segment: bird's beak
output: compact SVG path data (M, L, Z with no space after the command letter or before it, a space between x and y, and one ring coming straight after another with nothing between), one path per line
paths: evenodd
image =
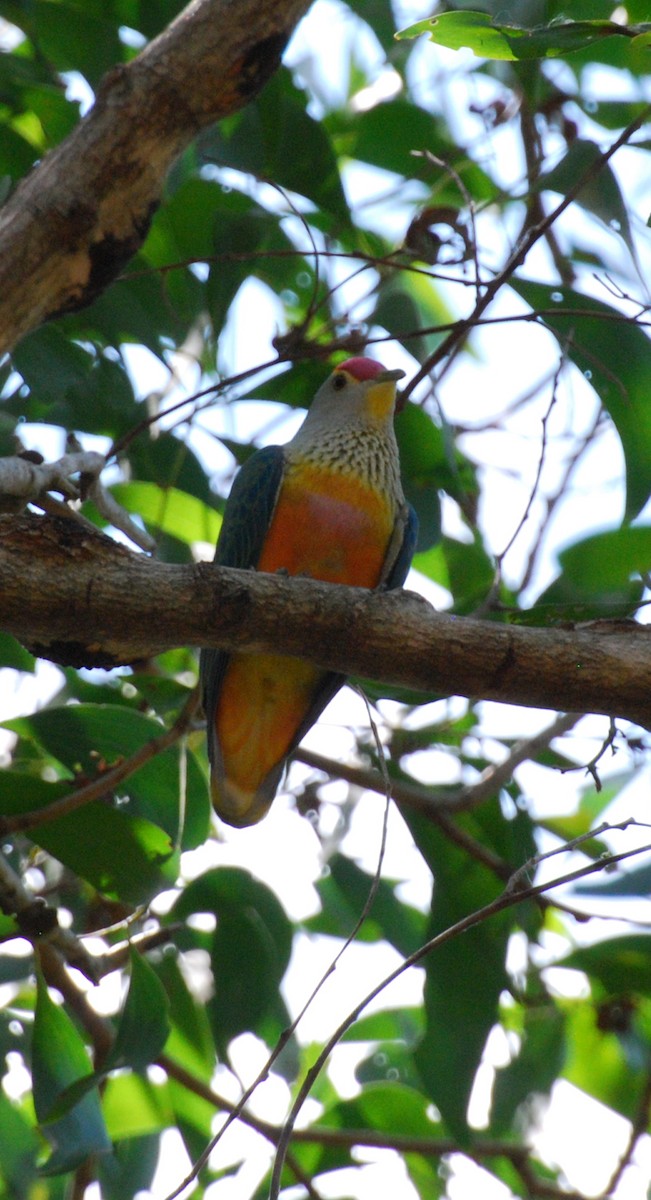
M378 421L383 421L393 412L396 396L396 382L406 374L401 368L391 370L385 370L375 376L369 383L366 400L370 414Z

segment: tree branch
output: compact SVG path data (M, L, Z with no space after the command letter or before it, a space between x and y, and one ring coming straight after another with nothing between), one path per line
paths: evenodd
M143 242L172 162L201 129L239 109L252 99L278 67L281 54L296 23L309 6L309 0L195 0L128 65L116 65L102 81L94 107L62 144L50 153L21 183L0 212L0 352L10 349L20 338L46 320L90 303L118 274Z
M408 592L380 593L313 581L217 567L206 563L188 566L158 563L114 543L110 538L60 518L27 514L14 518L0 517L0 627L26 643L34 653L73 665L113 667L142 659L181 645L222 647L228 650L276 652L306 658L323 667L436 694L456 694L529 706L623 717L651 727L651 630L631 622L595 622L575 629L527 628L436 613L424 599Z
M35 946L42 946L46 943L56 948L60 955L79 970L94 984L100 980L95 961L86 948L72 932L59 925L56 910L47 905L42 897L33 895L25 886L3 855L0 855L0 911L16 918L17 936L23 936Z

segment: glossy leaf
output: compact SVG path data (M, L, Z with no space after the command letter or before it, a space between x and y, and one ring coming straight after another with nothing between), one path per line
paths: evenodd
M167 1039L169 1031L168 1008L166 993L157 975L145 958L132 947L130 957L131 971L129 988L117 1028L116 1035L107 1063L111 1069L115 1066L130 1066L136 1071L143 1071L160 1053Z
M641 1062L637 1071L632 1071L627 1060L622 1043L615 1032L605 1032L599 1029L597 1011L593 1002L584 1000L566 1004L568 1041L568 1055L563 1074L568 1081L631 1121L639 1107L647 1072Z
M647 899L651 890L651 869L648 865L638 867L620 871L613 876L597 877L592 880L588 879L575 885L575 889L579 894L602 895L609 897L635 897Z
M173 884L178 871L178 862L169 835L158 826L101 802L92 802L79 810L30 830L31 839L67 867L107 896L134 904L146 903L162 888ZM16 771L0 772L0 813L8 815L44 808L68 794L70 787L67 783L50 783Z
M467 1136L467 1107L474 1080L489 1032L497 1018L499 996L508 983L505 965L506 950L512 922L511 914L503 913L493 917L436 947L424 961L426 1029L414 1057L426 1091L439 1110L448 1129L463 1141ZM433 826L413 812L407 818L418 845L434 873L435 885L427 939L447 930L457 922L496 898L501 889L494 875L450 842Z
M444 537L437 546L416 555L413 564L414 568L433 581L448 589L453 599L453 611L460 613L470 613L485 599L495 582L495 566L484 547L477 540L468 543Z
M643 934L630 934L608 939L591 946L580 947L559 961L557 965L583 971L600 982L611 993L617 995L630 992L651 996L651 937Z
M630 250L634 253L632 238L626 203L615 174L609 164L600 162L602 151L598 145L585 139L577 138L570 145L565 156L549 171L543 174L539 182L541 189L556 191L564 195L574 194L578 203L599 218L614 231L620 233ZM599 166L598 174L590 171L598 162Z
M0 668L8 668L33 673L35 664L34 657L14 638L5 632L0 632Z
M292 83L289 73L281 71L267 85L260 97L247 107L243 115L223 125L210 144L210 157L217 163L251 173L260 179L272 179L277 183L311 199L322 209L341 220L348 221L349 214L334 153L322 127L306 110L306 95Z
M191 545L199 541L214 543L219 533L221 519L215 510L207 506L200 500L176 488L164 488L152 482L134 482L114 485L112 492L119 504L129 512L142 518L146 525L158 529Z
M171 919L180 919L192 912L209 912L217 916L217 926L210 940L211 960L215 991L208 1007L217 1048L223 1050L230 1039L245 1030L260 1030L265 1020L278 1014L277 990L289 962L292 940L292 927L279 901L266 886L241 869L222 868L206 872L186 888L172 910Z
M0 1125L3 1147L0 1163L0 1179L6 1186L6 1195L19 1198L27 1197L35 1182L37 1154L40 1148L38 1136L16 1103L12 1103L0 1087Z
M51 1113L62 1092L77 1080L91 1073L91 1064L83 1041L66 1012L51 999L45 982L39 974L37 978L37 1002L33 1038L33 1071L34 1101L37 1117L54 1148L43 1170L49 1174L71 1170L90 1154L109 1151L110 1145L104 1122L97 1090L89 1091L66 1115L48 1125Z
M624 527L593 535L563 551L559 556L561 573L540 596L536 606L541 613L569 619L574 615L583 620L600 616L608 617L627 616L634 611L642 596L643 584L641 579L651 568L651 527Z
M338 853L330 859L328 874L319 882L318 889L322 905L322 912L306 922L307 928L313 931L346 937L354 926L369 897L372 879L349 859ZM415 951L425 938L425 920L417 910L397 900L394 889L388 881L381 880L371 910L359 934L360 940L375 940L383 936L406 956Z
M45 709L30 717L7 723L7 727L34 743L69 771L79 773L90 779L114 764L140 751L163 733L163 727L158 721L123 706L91 704L74 704ZM201 843L206 838L210 811L206 778L192 752L187 751L187 800L184 813L180 797L180 772L179 747L173 746L151 758L131 774L117 790L124 816L142 819L160 827L175 841L180 837L183 848L188 849Z
M564 1032L565 1024L563 1013L552 1004L533 1006L526 1012L521 1044L518 1052L509 1064L497 1072L493 1092L490 1125L491 1132L496 1136L501 1136L511 1129L518 1110L535 1099L539 1104L542 1097L547 1097L564 1063L566 1051Z
M595 41L628 33L625 27L611 21L579 21L565 20L527 29L515 24L497 24L487 13L465 11L461 13L448 13L421 21L401 31L397 36L401 38L412 38L427 33L434 42L454 50L468 46L477 56L501 60L524 60L549 57L559 57L590 46ZM639 26L635 32L642 34L650 30L651 26Z
M561 289L519 279L511 284L532 308L540 312L540 319L555 334L563 351L587 378L613 421L621 440L626 462L626 518L631 519L638 514L651 494L651 410L648 403L648 366L650 353L649 342L643 331L625 319L619 311L610 306L565 287Z
M169 1010L170 1030L165 1046L165 1053L205 1082L209 1082L212 1077L215 1063L215 1049L205 1006L198 1002L186 983L177 961L168 954L157 965L156 970L165 990L165 1003Z
M108 1132L112 1142L128 1139L158 1132L173 1124L174 1115L170 1104L167 1085L154 1085L144 1076L128 1073L109 1076L103 1092L102 1105Z
M124 1200L125 1195L143 1193L150 1188L158 1165L160 1152L160 1136L156 1133L139 1137L125 1139L115 1145L111 1153L100 1160L98 1173L102 1191L102 1200Z

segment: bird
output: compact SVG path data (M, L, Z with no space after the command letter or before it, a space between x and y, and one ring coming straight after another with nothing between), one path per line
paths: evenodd
M297 434L283 446L269 446L254 452L237 474L226 505L214 559L215 564L267 572L306 576L328 582L368 588L398 588L405 582L417 538L417 518L402 489L398 448L393 425L397 381L405 374L367 357L352 357L338 365L317 392ZM223 821L240 829L258 823L266 814L275 796L288 757L345 681L345 675L322 669L308 661L270 653L248 653L203 649L199 658L211 775L211 794L214 809Z

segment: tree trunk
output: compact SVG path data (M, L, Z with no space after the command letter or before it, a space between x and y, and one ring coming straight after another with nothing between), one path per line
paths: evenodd
M279 65L281 54L297 22L309 6L309 0L195 0L137 58L110 71L101 83L95 105L70 135L24 179L0 212L0 353L11 349L21 337L47 320L90 303L115 278L144 241L172 162L201 129L241 108L257 94Z

